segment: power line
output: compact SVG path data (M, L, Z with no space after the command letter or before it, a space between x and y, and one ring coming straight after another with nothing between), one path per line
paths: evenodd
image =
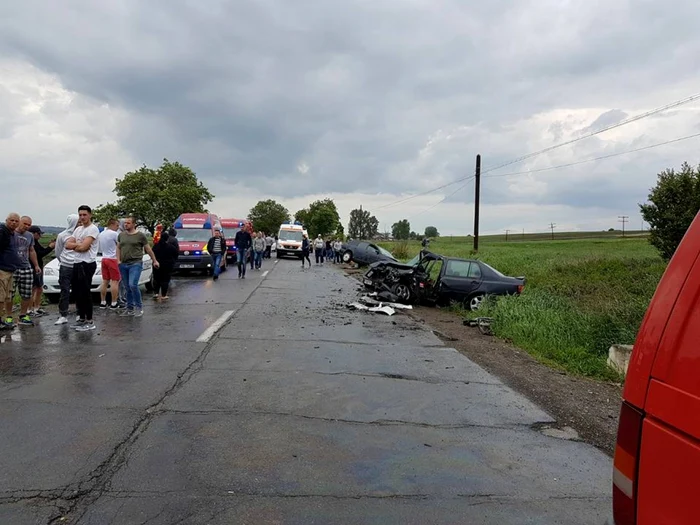
M648 117L653 115L691 102L700 98L700 93L685 98L624 120L616 124L602 128L576 138L517 158L513 160L483 171L482 175L539 155L576 142ZM542 171L575 165L581 163L595 161L644 150L696 137L700 135L699 133L676 139L628 151L601 157L558 166L508 174L496 175L492 175L491 177L530 173L531 172ZM464 181L468 180L471 176L460 178L427 191L412 195L397 201L379 207L376 209L385 209L434 192Z
M447 200L461 190L468 186L469 184L475 177L472 174L464 184L460 186L454 191L446 196L435 204L416 213L409 218L412 219L416 216L420 215L435 208Z
M625 224L628 222L629 216L623 216L625 215L621 216L618 216L619 221L617 222L622 222L622 236L625 237Z
M569 140L517 158L513 160L492 168L485 170L484 173L494 171L503 167L517 163L553 150L599 134L640 120L661 112L689 103L700 98L700 92L684 99L682 99L624 120L612 125L607 126L583 135L574 139Z
M603 160L623 155L646 150L693 138L700 137L700 133L686 136L639 148L592 158L554 166L533 169L525 171L515 172L500 174L487 175L488 178L510 176L533 173L540 172L569 167L591 162Z

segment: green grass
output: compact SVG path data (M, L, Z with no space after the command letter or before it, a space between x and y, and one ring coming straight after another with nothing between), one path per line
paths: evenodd
M576 374L606 379L620 379L606 364L607 352L611 344L633 344L645 312L666 265L643 237L619 238L619 231L616 236L591 239L581 238L573 240L503 242L500 236L482 238L478 257L507 275L527 277L527 283L523 295L516 297L503 297L485 303L478 315L494 317L493 331L496 335L512 342L543 361ZM454 238L435 239L429 248L436 253L463 258L473 258L472 238ZM409 242L409 258L418 253L421 245ZM382 243L387 249L392 250L392 243Z

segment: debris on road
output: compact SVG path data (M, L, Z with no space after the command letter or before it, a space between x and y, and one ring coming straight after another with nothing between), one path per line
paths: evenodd
M370 307L365 305L358 302L348 304L348 308L364 311L368 311L374 313L383 313L390 316L395 314L395 310L391 307L380 304L381 305Z

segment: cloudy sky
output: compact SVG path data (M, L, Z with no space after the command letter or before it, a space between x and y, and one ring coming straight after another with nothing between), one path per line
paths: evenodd
M60 225L79 203L101 204L113 199L114 179L144 164L157 166L164 157L190 165L217 197L210 208L222 216L243 215L261 198L276 198L293 212L318 198L334 197L345 224L350 211L361 204L378 216L382 229L405 217L416 231L433 224L444 234L465 234L473 229L473 184L458 184L396 204L400 200L473 174L475 154L482 154L484 170L700 92L700 1L676 0L670 9L657 0L293 0L174 0L151 2L136 0L28 0L0 2L0 210L31 214L37 224ZM640 227L639 209L660 170L700 161L700 137L609 159L549 171L544 168L631 150L700 132L700 102L693 102L483 175L482 231L522 230L541 231L554 221L560 230L601 229L617 225L617 215L631 215L632 227Z

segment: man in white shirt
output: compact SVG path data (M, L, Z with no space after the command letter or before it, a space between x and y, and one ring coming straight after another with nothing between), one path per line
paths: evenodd
M111 309L118 309L119 287L121 278L117 258L117 243L119 224L118 219L110 219L107 223L106 227L98 236L99 251L102 255L101 266L102 283L100 292L101 296L100 308L104 309L107 308L106 296L108 287L111 295Z
M94 330L95 326L93 320L93 307L91 295L91 283L96 270L96 261L98 246L99 229L92 222L92 210L88 205L83 205L78 208L79 224L72 236L66 241L65 248L75 251L75 260L73 270L73 279L72 286L76 301L76 306L79 313L79 317L74 327L79 332Z

